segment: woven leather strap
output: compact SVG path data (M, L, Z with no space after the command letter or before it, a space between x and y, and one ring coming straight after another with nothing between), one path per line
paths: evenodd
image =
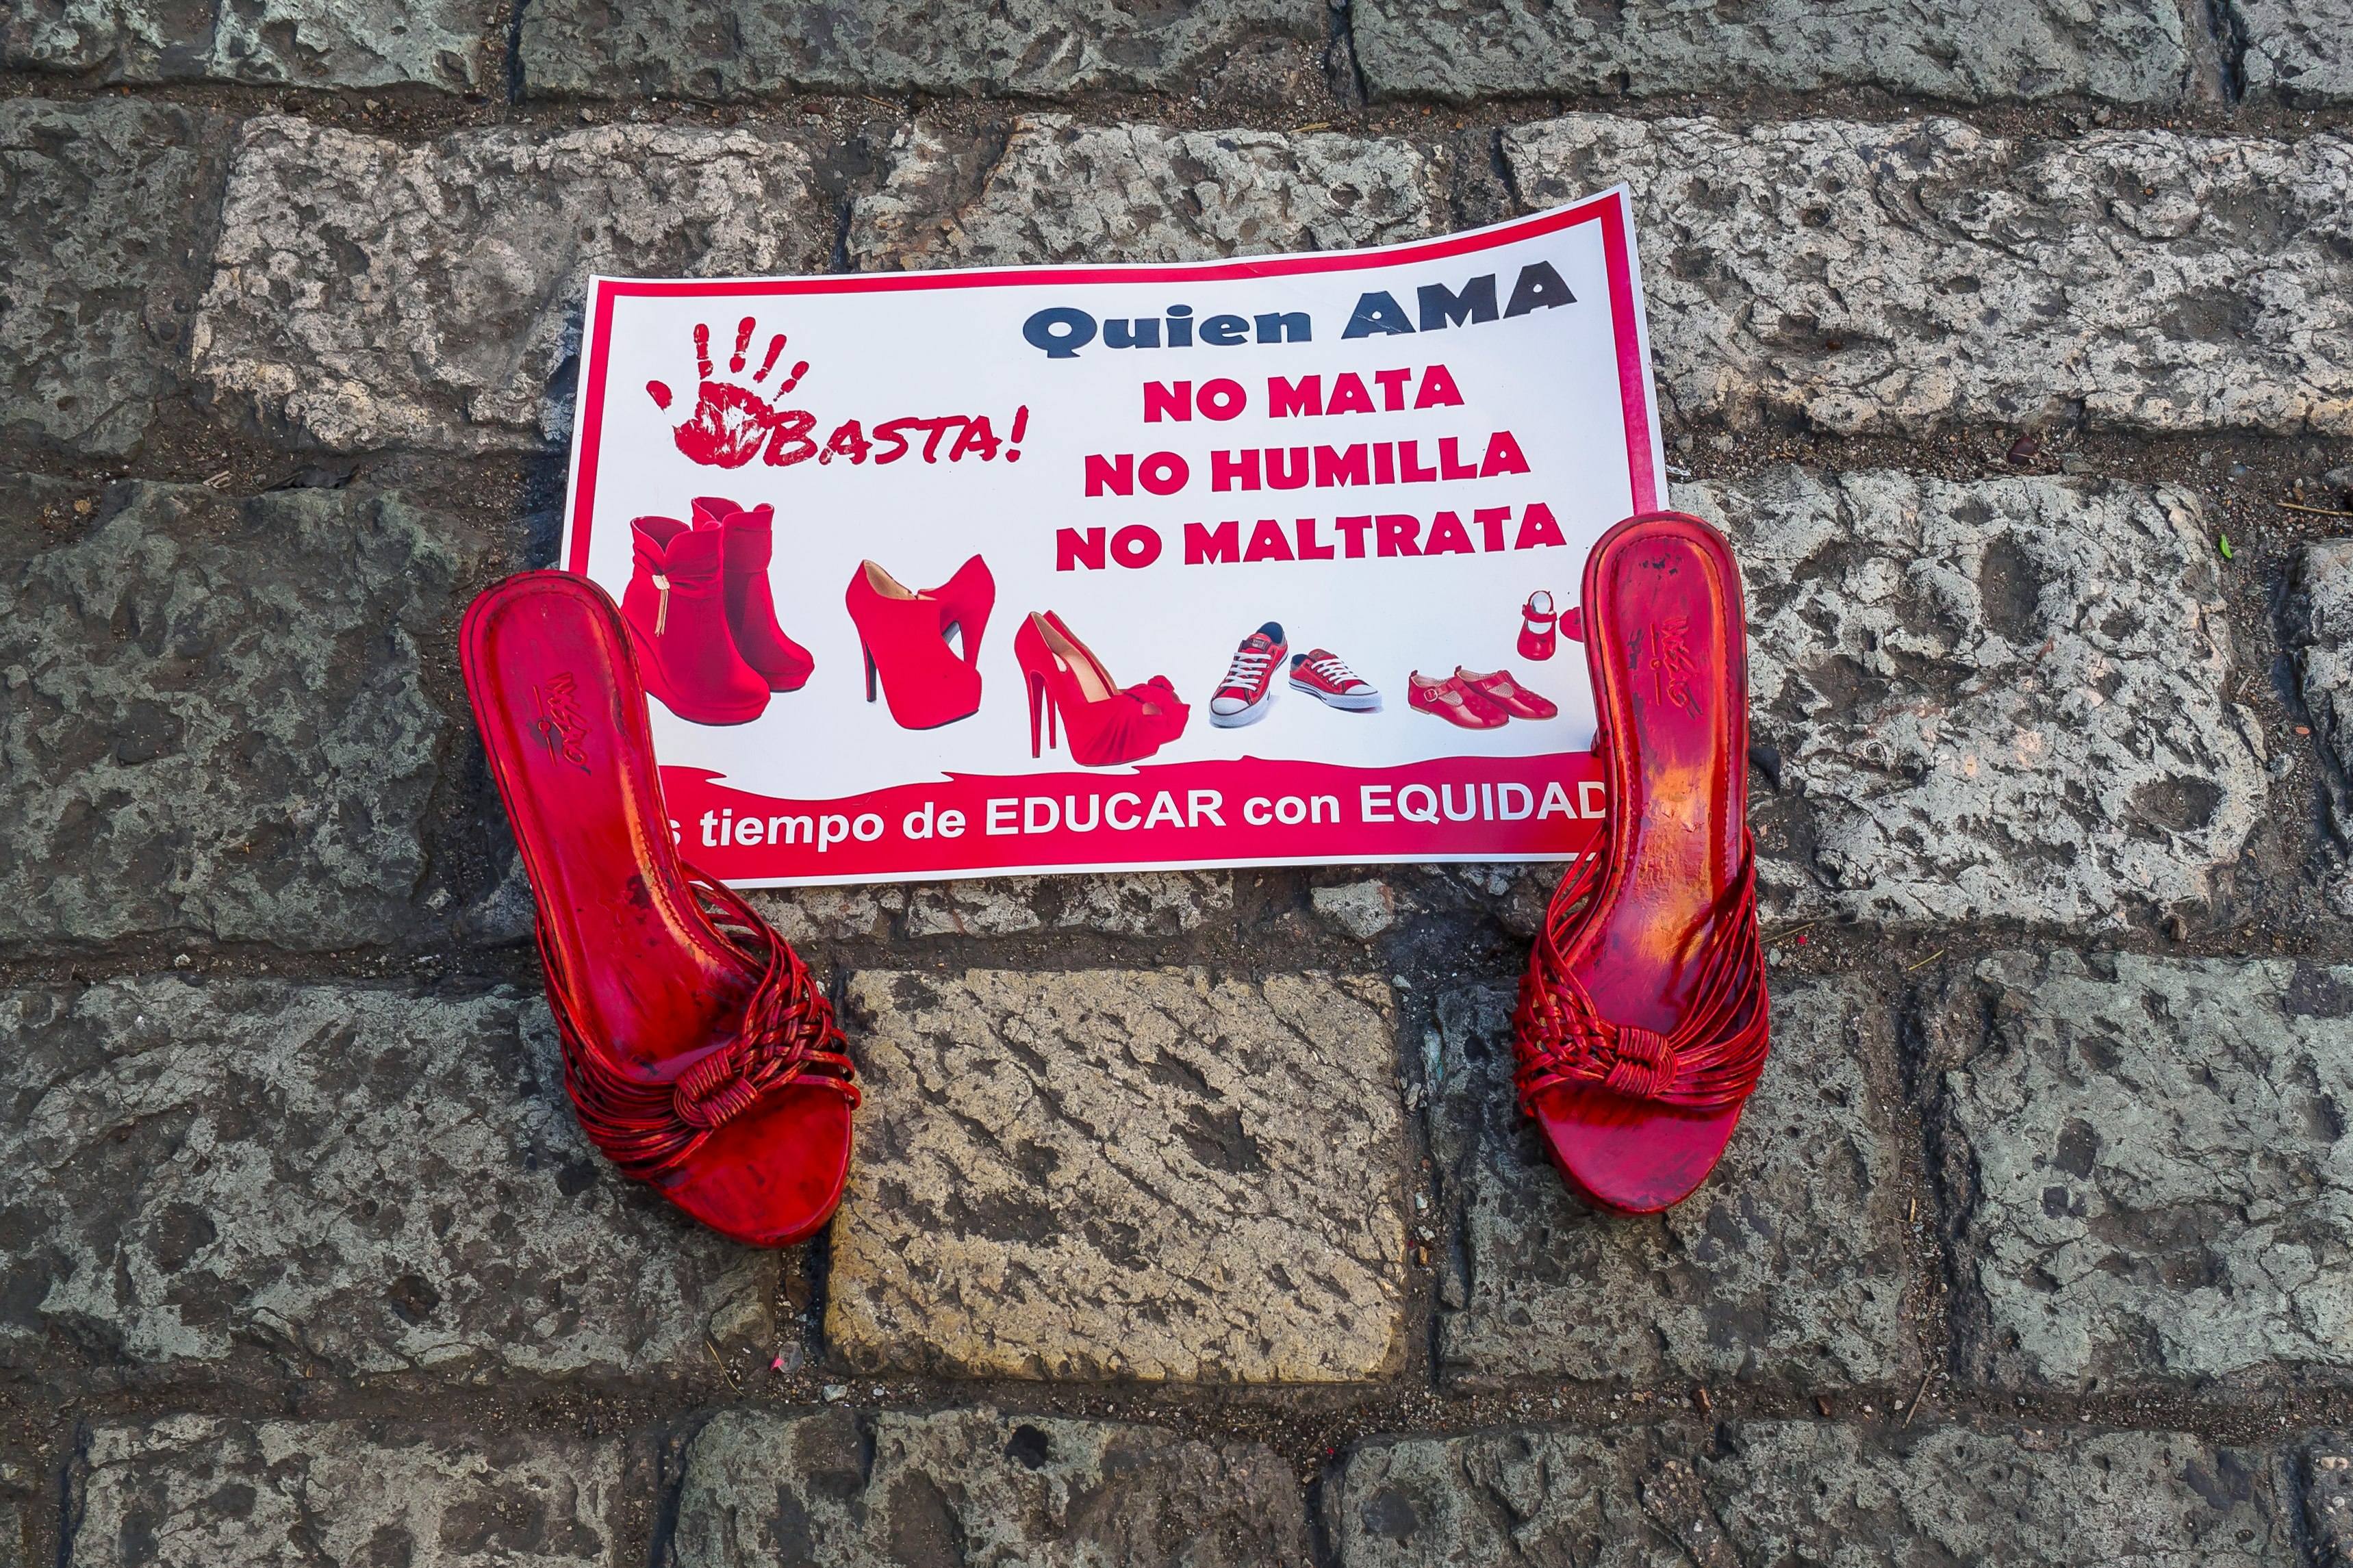
M541 928L539 942L550 1005L565 1046L565 1081L586 1136L628 1174L645 1180L686 1160L715 1131L764 1100L794 1087L809 1087L839 1093L854 1110L860 1100L853 1063L837 1048L844 1042L831 1008L796 952L735 893L690 866L685 878L723 942L762 972L735 1033L667 1083L630 1076L617 1069L612 1053L592 1047L573 1007L558 955Z
M1769 1026L1764 962L1757 923L1754 838L1744 835L1742 870L1715 907L1705 947L1694 958L1699 973L1681 1021L1669 1036L1601 1017L1566 960L1579 933L1595 913L1609 855L1606 838L1564 881L1553 899L1525 976L1514 1018L1515 1080L1522 1108L1531 1115L1544 1094L1569 1083L1605 1088L1628 1097L1688 1109L1715 1109L1738 1103L1753 1090L1767 1055Z

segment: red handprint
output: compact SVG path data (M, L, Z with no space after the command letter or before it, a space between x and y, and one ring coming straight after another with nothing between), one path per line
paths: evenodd
M802 410L779 410L755 389L771 374L787 341L785 333L775 333L750 386L714 380L708 324L698 323L692 331L699 380L698 399L691 416L672 431L679 449L695 463L731 468L743 467L768 445L768 462L780 465L798 460L816 449L806 438L815 416ZM747 316L739 322L728 372L740 375L747 363L746 351L756 328L756 319ZM672 401L671 388L659 380L648 382L646 390L659 409L669 410ZM797 362L775 391L778 397L792 391L808 369L807 362Z

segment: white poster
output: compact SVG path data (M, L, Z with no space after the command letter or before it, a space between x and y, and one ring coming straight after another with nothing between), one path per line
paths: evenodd
M1584 649L1566 633L1588 547L1611 523L1661 506L1664 487L1628 201L1617 189L1577 205L1465 235L1363 251L1181 265L1050 268L786 279L592 281L563 561L619 600L647 687L669 811L688 859L739 885L1270 863L1561 859L1583 849L1602 813Z

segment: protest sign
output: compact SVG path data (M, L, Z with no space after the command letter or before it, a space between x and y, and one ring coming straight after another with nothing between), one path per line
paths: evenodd
M1568 619L1589 544L1620 518L1663 505L1664 487L1628 201L1620 191L1461 236L1362 251L1176 265L1090 266L764 279L592 280L563 561L621 599L648 688L668 807L686 858L738 885L1247 864L1566 858L1583 850L1602 816L1590 688L1579 643L1523 641L1524 606L1541 594Z

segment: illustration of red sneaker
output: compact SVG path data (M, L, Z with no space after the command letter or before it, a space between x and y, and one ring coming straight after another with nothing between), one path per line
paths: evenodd
M1208 706L1211 725L1227 728L1248 726L1264 717L1275 698L1274 679L1288 651L1284 632L1279 623L1269 622L1242 640Z
M945 637L949 625L957 625L967 653L976 653L995 596L993 579L980 557L975 556L941 589L922 593L906 588L876 563L864 561L854 574L846 594L847 608L860 633L866 673L868 702L875 701L878 679L894 721L906 730L933 729L970 716L980 704L982 681L975 664L952 649Z
M1492 730L1508 723L1508 713L1456 676L1431 679L1412 671L1409 680L1409 708L1430 714L1469 730Z
M723 574L724 535L717 530L696 530L676 519L649 516L632 520L633 571L621 605L648 692L681 718L705 725L733 725L757 719L768 704L770 687L738 653L725 614Z
M1330 707L1351 711L1380 711L1382 705L1380 694L1370 683L1355 674L1345 662L1321 647L1292 658L1288 682L1293 689L1312 695Z
M717 528L723 534L726 619L740 656L776 691L797 690L807 681L815 663L806 649L784 634L776 616L768 574L773 550L773 505L765 504L747 510L724 498L705 497L691 502L695 528Z
M1117 686L1103 665L1051 612L1028 616L1015 637L1015 651L1029 697L1033 758L1041 756L1040 720L1045 748L1054 744L1057 715L1072 759L1085 766L1113 766L1147 757L1181 733L1190 711L1164 676L1124 689Z
M1531 661L1544 661L1552 658L1556 649L1558 619L1553 597L1547 590L1537 590L1530 595L1524 607L1524 622L1518 637L1517 649L1521 658Z
M1454 675L1458 680L1514 717L1527 720L1547 720L1556 716L1558 710L1555 703L1519 684L1508 670L1502 669L1485 674L1470 672L1458 666Z

